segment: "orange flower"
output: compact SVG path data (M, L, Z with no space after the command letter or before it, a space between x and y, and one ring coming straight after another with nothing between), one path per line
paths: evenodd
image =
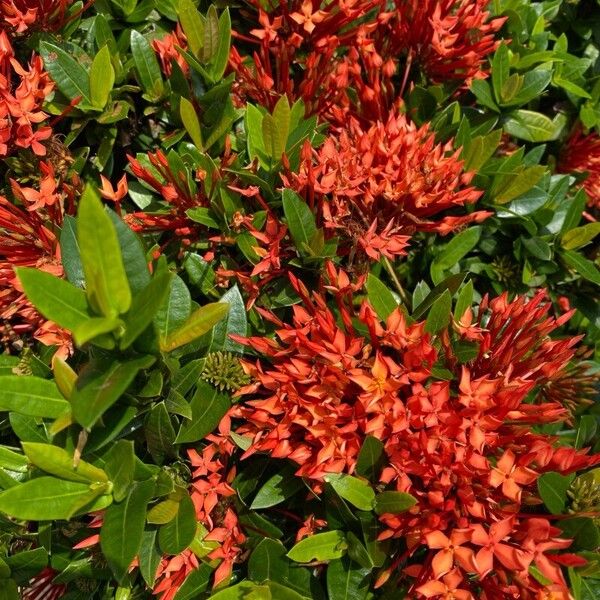
M507 450L498 461L496 467L492 468L490 475L490 485L495 488L501 486L504 495L515 502L520 502L521 496L521 486L529 484L535 481L537 477L536 473L527 468L516 465L516 457L512 451Z
M474 558L474 553L472 549L462 545L471 540L471 529L454 529L450 535L450 538L440 531L434 531L426 534L425 541L430 549L440 549L434 556L432 562L432 568L434 577L438 579L450 572L456 562L464 570L468 572L477 572L478 570Z

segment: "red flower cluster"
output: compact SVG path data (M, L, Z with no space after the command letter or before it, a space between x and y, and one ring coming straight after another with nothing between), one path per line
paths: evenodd
M155 38L152 42L152 46L160 60L163 73L170 78L172 71L172 61L176 62L184 74L188 73L189 69L188 64L177 48L187 50L187 41L184 33L179 23L173 33L168 33L159 39Z
M34 55L27 70L14 57L13 49L5 32L0 30L0 157L5 156L16 148L29 148L37 155L42 156L46 154L46 149L41 142L48 139L52 134L52 129L48 126L37 127L48 116L41 109L43 102L53 89L54 85L44 70L41 57Z
M473 221L479 222L492 213L481 211L460 217L446 216L434 221L430 218L450 208L465 206L476 202L483 193L469 185L475 173L463 171L463 162L459 160L459 151L453 149L452 141L437 145L428 124L420 128L408 121L405 115L397 111L391 113L385 123L377 122L364 129L356 119L350 118L346 128L329 136L320 149L315 151L306 143L298 172L285 174L284 182L306 198L310 205L316 207L326 227L343 236L347 240L356 240L368 256L376 260L382 255L391 258L403 254L410 235L416 231L434 231L445 234Z
M277 339L257 337L237 338L267 358L244 366L257 382L240 391L245 400L232 409L230 416L242 423L236 432L253 440L244 456L264 451L274 458L286 458L298 463L297 475L314 480L317 490L326 473L353 473L360 448L368 434L383 441L386 459L379 482L417 498L417 505L407 513L383 515L384 536L407 540L407 553L397 557L393 566L402 568L418 550L424 559L402 571L410 586L411 597L462 598L468 599L539 598L552 591L567 599L568 593L559 565L581 563L576 556L554 552L570 545L546 519L524 511L522 507L541 504L535 484L540 475L551 470L565 475L600 462L600 455L588 456L586 451L558 445L553 437L536 431L535 426L565 420L569 413L559 401L545 402L538 389L562 374L574 352L578 337L553 341L547 336L571 316L549 317L543 291L529 302L522 298L509 302L506 295L481 303L475 321L469 310L450 330L431 337L423 322L410 323L399 308L382 324L368 303L363 302L358 315L352 315L353 285L330 265L328 287L335 295L343 326L317 292L311 297L305 286L291 275L291 282L304 303L293 307L293 324L278 322ZM452 350L458 341L477 345L475 358L462 365ZM550 583L544 586L528 572L534 565ZM353 316L369 334L367 339L355 332ZM436 367L454 375L450 380L436 376ZM392 569L380 575L380 584L391 574Z
M600 208L600 136L594 132L585 135L579 127L570 136L562 150L558 163L558 172L567 173L586 174L582 184L588 196L588 206Z
M233 47L231 54L231 64L236 72L240 96L248 95L263 106L272 107L280 95L285 94L290 98L304 100L308 114L317 114L342 124L348 111L370 119L385 119L395 97L404 93L412 65L419 64L433 82L460 81L468 85L472 79L486 77L483 66L485 59L497 46L494 36L506 19L489 19L486 0L448 0L440 1L395 0L393 11L386 3L376 0L358 0L331 2L295 0L279 5L267 15L258 1L253 3L258 9L258 26L250 31L251 38L237 34L246 41L258 40L258 48L249 62ZM398 68L400 56L404 61L404 75L397 93L392 80ZM347 94L350 86L355 94ZM292 65L301 67L294 72Z
M54 31L59 29L64 25L67 10L74 2L74 0L0 0L0 18L4 20L6 24L13 28L16 33L21 33L33 29L37 30Z

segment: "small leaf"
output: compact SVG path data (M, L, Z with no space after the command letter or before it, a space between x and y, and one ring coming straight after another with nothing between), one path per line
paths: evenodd
M52 366L55 382L62 395L67 399L70 398L77 380L77 374L60 356L55 355L52 362Z
M285 151L289 133L291 114L289 103L286 95L284 94L279 99L275 106L272 114L275 127L276 137L274 141L274 158L279 159Z
M291 189L284 189L282 195L284 212L289 229L295 245L297 249L302 248L304 244L310 246L310 242L317 230L316 225L315 216L307 204Z
M206 16L206 21L204 25L204 41L202 49L202 61L206 64L211 60L218 50L219 36L219 25L217 13L215 6L211 3Z
M218 27L218 46L215 54L212 58L212 63L210 72L214 83L218 82L222 79L227 67L230 52L231 38L231 21L229 9L226 7L219 18Z
M435 334L447 327L451 320L452 298L449 290L446 290L433 304L426 320L425 331Z
M192 0L180 0L177 12L182 28L186 36L189 48L194 56L199 57L204 43L204 22Z
M85 293L81 289L66 281L58 278L44 271L34 268L21 267L14 269L28 299L43 316L64 328L72 331L90 319L88 304Z
M463 287L459 293L454 312L454 319L459 322L467 310L471 308L473 300L473 281L469 280Z
M160 342L160 347L163 352L169 352L177 348L193 341L197 339L209 331L220 321L226 316L229 310L229 304L221 302L217 302L208 304L199 308L176 330L164 338Z
M548 510L553 514L561 514L565 508L567 497L566 493L574 479L574 475L563 476L558 473L552 472L548 472L541 475L537 481L538 492Z
M373 307L379 318L385 321L392 312L398 307L398 303L395 297L389 289L381 280L371 273L369 273L366 283L366 288L369 302Z
M41 42L40 47L41 55L44 61L44 66L54 81L61 92L70 100L80 98L87 104L92 104L91 100L90 85L88 74L85 68L68 53L56 45L46 42Z
M366 568L359 568L351 561L345 557L330 562L327 568L327 590L329 600L368 600L369 596L370 579L369 577L370 569Z
M327 473L324 477L325 481L331 484L338 495L360 510L369 511L373 509L373 505L375 498L375 493L372 487L368 483L350 475L334 473Z
M191 419L182 424L175 441L177 443L186 443L195 442L200 440L213 431L231 406L231 402L229 396L220 391L208 383L203 381L198 381L196 391L190 403L192 414Z
M593 222L583 226L572 229L563 234L561 242L562 245L565 250L574 250L585 245L594 239L600 232L600 222Z
M31 376L4 375L0 377L0 410L13 412L33 417L57 418L70 410L70 405L62 396L54 382L40 378Z
M136 30L132 28L130 41L132 54L134 62L138 75L140 85L148 95L154 98L160 97L164 90L164 86L160 66L155 54L150 45L144 36Z
M174 519L159 529L159 546L164 553L176 555L186 549L191 543L195 536L197 525L196 514L194 504L189 496L186 492L181 499L179 509Z
M121 439L111 446L107 453L104 456L104 467L113 485L113 497L116 502L122 501L127 495L133 481L135 464L135 459L133 442Z
M101 109L105 107L107 103L115 81L115 73L111 61L110 53L108 45L104 45L94 58L90 70L90 88L91 102L94 107Z
M71 403L74 417L80 424L88 429L92 427L104 413L109 408L117 401L130 385L139 371L148 367L155 361L154 357L144 356L140 358L126 361L115 361L105 370L95 375L89 380L80 382L81 387L77 387L72 396Z
M280 472L272 476L261 488L256 495L250 507L253 510L268 508L277 505L291 497L304 487L302 479L294 474L296 469L290 465L286 465Z
M124 322L120 319L113 317L99 317L97 318L90 318L73 329L73 337L77 346L80 347L100 336L113 332L120 328L124 328Z
M247 313L245 303L237 285L235 285L224 294L218 302L229 304L229 310L224 318L216 324L212 330L210 342L207 349L208 352L215 352L221 350L235 352L241 354L245 352L245 347L240 343L231 339L230 335L247 336Z
M386 491L377 495L375 499L375 511L378 515L387 514L398 514L408 510L418 502L412 495L402 492L390 491Z
M120 248L115 228L110 218L104 209L96 192L92 186L88 185L80 201L77 219L77 234L85 278L87 295L91 305L105 316L112 317L127 312L131 303L131 293L123 262Z
M134 485L122 502L112 505L104 514L103 523L100 533L100 545L104 556L117 580L121 581L125 576L132 561L137 556L141 546L144 531L146 507L154 492L154 481L148 480Z
M201 151L203 150L203 144L200 123L197 113L192 103L184 97L180 97L180 114L184 127L197 148Z
M364 440L358 455L356 466L356 473L371 480L376 479L383 465L384 455L384 445L379 439L371 435L367 435Z
M340 558L345 554L347 545L343 531L334 530L313 535L303 539L299 542L288 552L287 556L293 561L303 563L308 563L314 561L326 561Z
M597 285L600 285L600 271L594 263L575 252L565 250L561 252L561 256L565 263L586 279Z

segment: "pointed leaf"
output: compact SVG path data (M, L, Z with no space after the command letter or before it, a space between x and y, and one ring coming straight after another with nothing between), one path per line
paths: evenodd
M34 417L41 417L56 418L69 411L70 405L62 396L54 382L33 376L0 375L0 410L13 412Z
M90 88L91 102L93 106L100 109L104 108L107 103L115 81L115 73L111 61L110 53L108 45L104 45L94 58L90 70Z
M159 529L159 545L162 551L167 554L178 554L187 548L193 540L196 532L197 524L195 508L191 499L186 492L180 502L179 509L174 519Z
M342 531L335 530L313 535L303 539L299 542L288 552L287 556L293 561L303 563L308 563L314 561L325 561L340 558L345 554L347 546L344 534Z
M55 82L60 91L70 100L81 98L85 104L91 104L90 82L86 69L69 54L59 47L53 44L47 42L43 42L39 45L45 68Z

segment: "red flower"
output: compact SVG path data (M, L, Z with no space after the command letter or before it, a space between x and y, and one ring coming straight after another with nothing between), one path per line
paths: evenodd
M585 175L582 185L588 195L588 206L600 208L600 136L594 132L585 135L580 127L573 131L562 150L558 163L558 170L562 173L573 173Z
M557 540L553 531L545 537L538 533L541 522L520 509L524 504L541 503L535 481L548 470L566 474L600 463L600 456L556 445L554 437L537 432L531 426L563 421L569 416L559 398L547 403L539 390L567 369L578 338L554 340L547 337L571 315L551 318L542 292L530 301L520 297L509 303L507 296L480 303L475 322L479 337L477 357L460 365L452 351L454 341L469 339L460 332L444 332L432 339L421 322L409 324L398 308L383 325L364 301L358 314L352 314L352 303L338 302L341 319L330 310L321 294L310 294L301 282L289 276L303 304L294 306L292 323L279 323L275 338L235 338L269 359L244 364L256 381L239 392L244 400L233 407L229 416L239 422L236 432L253 441L243 457L259 452L291 460L298 464L297 475L311 479L318 489L327 473L354 473L358 453L368 434L382 441L386 459L379 482L415 496L418 505L404 513L380 516L384 529L380 538L404 538L409 557L419 549L425 549L425 563L407 570L409 594L430 597L460 589L460 597L501 598L512 585L526 594L553 588L567 589L556 565L570 540ZM528 575L527 568L533 562L551 582L547 588ZM432 370L435 364L445 365L454 375L453 381L439 380ZM368 335L366 339L354 331L357 318ZM332 272L329 279L339 280L339 274ZM327 285L339 296L336 285Z
M67 9L74 3L74 0L2 0L0 3L0 16L4 21L15 29L16 33L21 33L30 29L53 31L60 29L64 25L66 16Z
M22 600L57 600L66 595L67 587L65 584L53 584L52 581L58 573L50 567L46 567L37 575L30 580L27 586L22 593Z
M161 63L161 67L165 76L170 77L172 72L172 61L176 62L184 74L188 74L189 67L185 59L179 51L178 48L185 50L187 49L187 40L181 27L178 23L174 33L168 33L160 39L156 38L152 40L152 46L159 58Z
M416 231L435 231L445 234L470 222L483 220L492 213L480 211L458 217L439 215L448 209L461 208L477 201L483 193L469 185L475 173L465 172L451 141L445 144L437 144L428 126L418 128L397 110L385 123L378 122L365 129L352 117L346 128L330 136L319 150L313 150L306 144L298 173L285 173L284 182L306 197L311 206L316 206L320 217L328 229L336 234L342 234L347 244L356 240L368 256L376 260L380 255L392 257L404 254L410 235Z

